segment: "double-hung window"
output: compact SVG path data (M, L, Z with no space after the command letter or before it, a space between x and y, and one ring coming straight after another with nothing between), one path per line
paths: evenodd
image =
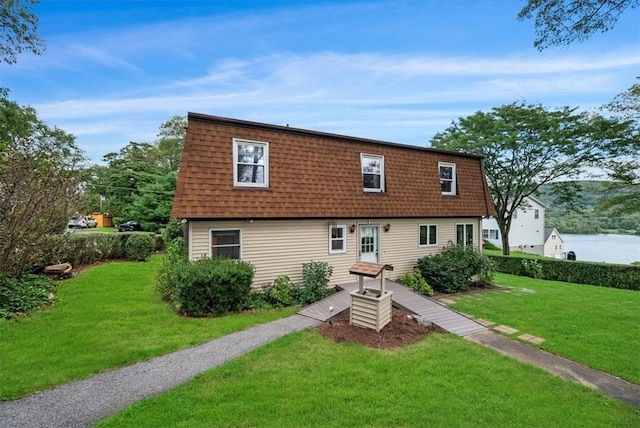
M239 260L241 259L241 231L238 229L230 229L226 230L210 230L210 256L212 257L219 256Z
M419 246L432 246L437 245L437 225L431 224L420 224L419 227Z
M329 253L342 253L346 252L346 225L329 225Z
M456 224L456 241L457 245L464 246L473 246L473 224Z
M443 195L456 195L456 163L451 163L439 162L439 174L441 187L441 191Z
M234 160L233 164L234 182L234 186L253 187L269 187L269 146L267 142L254 141L241 139L233 139L233 156Z
M366 192L384 192L384 157L377 155L361 154L361 163L363 183L363 190Z

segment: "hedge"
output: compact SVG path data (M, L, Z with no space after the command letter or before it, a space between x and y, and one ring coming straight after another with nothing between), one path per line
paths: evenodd
M96 233L61 235L51 235L47 241L47 250L44 257L35 269L54 264L68 262L75 266L110 260L115 260L128 258L139 259L139 253L133 256L130 249L127 255L127 248L132 247L134 243L127 245L130 238L138 241L142 235L148 246L152 239L156 251L163 249L164 245L161 237L152 233L136 232L134 233L116 233L108 234Z
M607 287L634 290L640 290L640 266L607 264L553 259L528 259L505 256L492 255L488 257L492 260L494 271L523 276L535 276L541 279L593 285ZM536 269L532 269L531 263L537 264Z

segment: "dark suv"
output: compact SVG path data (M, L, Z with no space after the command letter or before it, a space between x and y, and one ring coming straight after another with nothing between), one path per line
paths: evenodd
M121 232L144 231L141 225L138 221L128 221L119 225L118 226L118 231Z

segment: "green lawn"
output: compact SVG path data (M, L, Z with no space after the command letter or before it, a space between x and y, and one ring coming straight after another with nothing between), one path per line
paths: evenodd
M250 326L293 314L295 309L228 316L217 318L186 318L178 316L155 293L155 279L162 257L154 255L148 263L116 262L93 267L77 277L59 283L57 301L53 307L13 320L0 320L0 400L11 399L116 367L124 366L206 341Z
M640 292L634 291L540 280L505 274L496 274L494 283L513 288L506 291L495 291L458 297L451 308L501 324L505 324L519 330L516 335L527 333L546 339L539 347L544 349L636 383L640 383Z
M434 334L408 347L382 351L348 343L335 343L311 330L290 335L199 376L194 380L158 397L133 404L126 411L100 422L99 427L189 427L236 426L285 427L316 426L321 427L368 426L390 427L409 426L466 427L621 427L640 426L639 410L603 396L574 382L564 380L456 336Z

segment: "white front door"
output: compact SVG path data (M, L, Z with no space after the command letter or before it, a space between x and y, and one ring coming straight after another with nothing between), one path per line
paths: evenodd
M360 260L368 262L378 263L379 261L378 255L379 235L379 227L376 225L360 225Z

